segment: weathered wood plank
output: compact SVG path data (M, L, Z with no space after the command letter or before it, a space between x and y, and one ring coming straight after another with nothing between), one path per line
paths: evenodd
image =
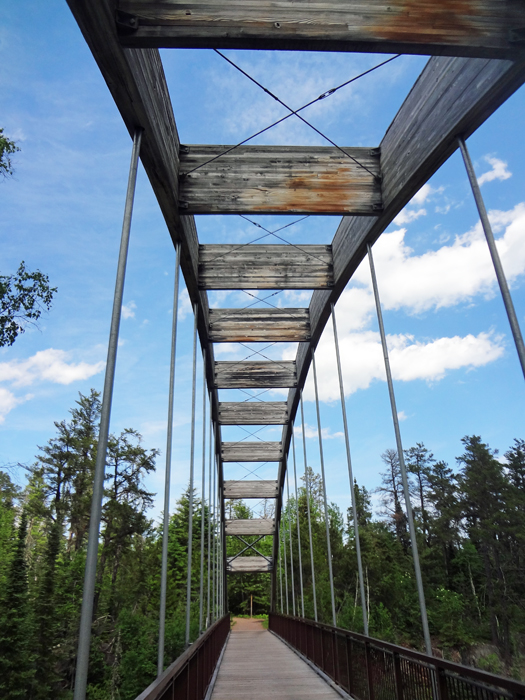
M215 362L215 388L286 388L296 386L296 366L294 361L281 361L276 362L256 361L235 362L231 361L223 361Z
M512 40L512 33L515 28L524 26L523 5L519 0L436 0L432 2L425 0L366 0L331 0L280 2L273 0L234 0L230 2L215 2L206 0L119 0L119 8L135 17L136 29L123 28L122 42L128 46L214 48L316 50L402 53L509 58L518 48Z
M227 562L227 569L228 573L260 573L271 572L273 567L272 560L271 557L269 562L265 557L259 556L241 556L232 560L228 557Z
M310 325L308 309L300 308L263 308L249 309L209 309L209 337L212 342L303 342L310 340Z
M258 535L270 535L274 534L275 528L275 519L264 518L262 519L234 519L225 521L225 529L226 535L234 536L235 535L245 536Z
M348 214L373 215L382 208L381 185L377 177L380 173L380 150L373 148L344 148L346 155L334 147L268 146L242 146L226 154L230 146L214 145L190 145L181 152L180 205L190 214L287 213ZM222 153L226 153L212 162L207 162Z
M265 442L261 441L255 442L245 442L223 442L221 445L221 458L223 462L279 462L282 458L282 447L280 442Z
M224 486L223 497L226 499L236 499L255 498L259 499L268 498L276 498L278 493L278 486L276 480L260 480L248 481L242 480L238 481L232 480L224 481Z
M219 425L284 425L288 422L287 406L286 402L243 401L241 402L219 402L218 409Z
M325 289L333 287L333 267L331 245L302 245L298 246L280 245L251 245L243 246L227 244L199 245L199 288L204 289ZM281 327L286 324L286 315L280 310L281 318ZM264 314L269 314L264 310L259 310Z

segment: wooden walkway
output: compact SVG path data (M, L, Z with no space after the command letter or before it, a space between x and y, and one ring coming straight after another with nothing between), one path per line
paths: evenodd
M305 663L279 639L263 628L259 620L237 618L234 625L226 648L212 695L210 700L261 700L271 698L282 700L304 700L310 698L317 700L341 700L340 696Z

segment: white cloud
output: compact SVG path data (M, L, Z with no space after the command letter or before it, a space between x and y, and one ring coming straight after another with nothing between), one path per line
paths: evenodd
M457 336L440 338L426 342L419 342L409 335L392 335L387 337L392 372L394 380L401 381L423 380L432 382L442 379L449 371L463 368L470 369L483 366L501 357L504 352L502 337L489 333L481 333L476 336L470 334L464 337ZM379 333L369 330L355 333L349 333L344 337L340 337L340 345L345 393L349 395L361 389L367 389L375 380L385 381L385 370ZM325 334L316 351L316 358L320 398L325 401L338 400L340 395L337 374L334 370L334 357L333 340ZM310 383L304 388L304 399L314 400L314 393Z
M332 433L330 428L322 428L321 432L323 440L326 439L338 439L344 437L344 433L340 432ZM318 438L319 433L317 427L311 426L307 423L305 423L305 437L310 439L313 438ZM302 437L302 426L299 424L294 427L294 435L297 437Z
M428 183L427 183L415 194L410 203L420 205L424 204L432 195L436 194L440 194L444 192L444 187L434 188Z
M409 223L423 216L427 216L427 212L425 208L423 208L416 210L412 210L405 208L396 216L393 222L394 224L399 225Z
M24 397L16 397L13 393L6 389L0 386L0 424L4 422L7 415L15 406L33 397L29 394Z
M128 304L122 305L122 315L124 319L128 319L133 318L135 317L135 313L136 305L134 301L130 301Z
M405 421L408 417L404 411L398 411L397 416L399 421L401 422Z
M472 300L477 295L493 296L496 288L496 278L480 222L469 231L456 237L453 243L417 256L404 241L406 229L383 235L374 246L374 259L379 282L382 301L386 309L404 309L410 313L419 313L433 308L437 309ZM507 277L510 283L525 272L525 203L521 203L508 211L492 211L488 213L496 234L503 231L497 242L498 248ZM354 277L354 281L364 287L369 296L369 300L363 299L358 309L362 324L365 307L373 309L368 266L362 265Z
M66 351L50 348L39 352L26 360L14 360L0 363L0 381L10 382L16 386L29 386L39 381L46 381L66 385L89 378L98 373L104 368L105 362L101 361L93 364L82 362L75 363L67 361L70 355Z
M484 159L487 162L492 166L492 169L478 177L478 182L480 186L486 183L497 179L502 181L510 178L512 174L508 169L508 164L505 162L495 157L486 155Z
M185 319L188 315L193 313L193 309L191 301L188 294L187 289L183 289L179 297L178 317L181 321Z

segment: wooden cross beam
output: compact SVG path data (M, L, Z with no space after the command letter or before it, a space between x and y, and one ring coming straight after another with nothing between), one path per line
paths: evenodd
M255 498L259 499L268 498L276 498L278 494L278 482L275 480L254 480L250 481L244 480L237 481L233 480L224 481L223 497L226 499L236 499Z
M117 24L122 44L131 47L227 48L248 49L349 51L505 58L512 58L523 49L525 21L523 0L367 0L331 0L275 2L271 0L205 0L118 0Z
M272 557L268 559L262 556L245 556L243 557L238 557L230 561L230 558L227 559L227 567L228 573L262 573L271 572L273 569Z
M260 401L254 402L242 401L240 402L219 402L218 407L218 417L220 425L285 425L288 421L287 402L278 402Z
M260 519L234 519L225 521L225 534L234 536L239 535L243 536L260 535L270 535L274 534L275 528L275 519L264 518Z
M305 342L311 338L310 327L309 310L305 308L249 308L245 309L209 309L209 337L211 342Z
M283 456L281 442L248 442L244 441L242 442L223 442L221 445L221 458L223 462L279 462Z
M214 244L199 246L199 288L206 289L329 289L333 287L333 266L331 245L255 245Z
M217 214L262 213L267 214L298 213L373 215L382 210L381 187L378 177L380 173L380 151L375 148L363 148L343 147L346 155L334 147L275 146L242 146L225 154L231 146L214 146L193 145L182 147L179 155L181 177L179 187L181 213L196 214ZM208 162L223 152L221 158Z
M224 389L239 388L289 388L297 386L296 365L295 361L280 361L276 362L264 361L248 361L244 362L224 361L215 362L215 387Z

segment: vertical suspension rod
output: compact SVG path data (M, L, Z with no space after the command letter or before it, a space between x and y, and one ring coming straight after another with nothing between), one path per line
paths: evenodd
M193 522L193 499L194 477L195 435L196 401L196 376L197 354L197 330L198 308L196 303L194 309L193 350L192 394L191 435L190 462L189 503L188 544L187 563L186 617L185 643L185 647L188 648L190 643L191 591L192 577L192 554Z
M296 614L295 587L294 580L293 554L292 539L292 521L290 513L289 516L289 529L290 559L291 584L292 596L292 605L293 615L295 618ZM289 478L288 459L286 462L287 466L286 475L287 499L288 506L290 502L289 487Z
M307 506L307 513L309 534L310 552L312 579L314 614L314 618L317 623L318 620L315 578L315 573L313 549L312 531L311 524L310 499L310 491L308 473L307 454L306 447L305 428L302 392L301 390L300 397L303 447L305 470L305 486Z
M159 619L159 635L157 669L157 676L161 675L164 669L165 620L166 614L167 579L168 548L169 530L170 488L172 450L174 395L176 356L176 348L178 313L178 303L180 268L180 241L176 246L176 257L172 323L172 331L169 389L167 432L165 478L162 550L160 606Z
M457 138L461 151L475 201L485 235L508 318L522 370L525 377L525 347L520 327L506 278L496 245L484 202L465 140L460 136Z
M314 384L319 444L320 460L322 476L324 512L326 532L327 548L327 552L330 586L333 627L337 626L334 589L330 534L329 516L326 491L326 481L324 465L324 460L320 414L315 354L312 349L312 360Z
M396 404L390 365L378 288L371 247L368 243L367 247L379 327L391 406L398 456L402 478L405 502L409 527L413 558L420 608L424 639L427 654L432 655L432 650L424 592L417 544L415 528L406 469Z
M301 606L302 616L304 619L304 601L303 578L302 561L301 542L300 523L299 519L298 498L297 473L296 464L295 444L293 426L292 427L292 446L294 469L295 497L296 521L297 526L298 548L299 573L300 583Z
M206 443L206 401L207 397L206 376L206 357L204 349L203 352L203 414L202 437L202 471L201 494L201 524L200 522L201 532L200 571L199 611L199 636L203 631L203 607L204 585L204 553L205 531L204 521L205 513L205 489Z
M279 539L279 568L280 590L280 603L281 615L284 612L283 607L283 595L282 572L282 568L281 535L281 528L279 524L279 531L278 535Z
M342 414L345 438L348 470L350 486L355 541L361 602L364 634L368 637L368 618L366 604L364 581L362 561L356 501L349 438L342 370L334 304L332 302L331 309L334 335L340 390Z
M119 333L124 285L132 215L142 134L142 129L137 128L134 134L122 229L113 305L100 421L98 445L92 496L89 531L85 570L75 678L74 700L85 700L87 683L95 586L100 525L101 518L107 448Z
M283 535L282 540L283 547L284 569L285 586L286 604L286 614L289 615L289 594L288 587L287 564L286 541L286 528L283 522L281 516L281 523L283 523L282 532Z
M208 573L207 580L207 604L206 627L207 629L210 624L210 620L211 608L210 604L211 582L211 521L212 511L211 506L212 496L212 462L213 428L213 422L211 412L211 392L209 398L210 411L209 432L209 459L208 482L208 539L207 562L207 569Z

